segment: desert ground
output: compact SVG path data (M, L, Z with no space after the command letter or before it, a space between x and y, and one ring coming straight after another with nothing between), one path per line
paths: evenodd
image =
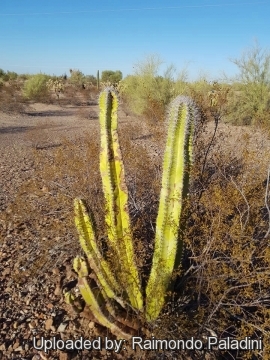
M80 106L32 103L28 110L22 114L12 114L0 113L0 359L113 359L150 358L146 353L136 354L127 350L117 354L105 350L99 351L51 351L47 354L33 348L33 336L40 345L40 339L55 336L60 339L66 339L74 337L95 338L100 334L112 336L93 322L92 316L85 311L83 315L74 313L63 300L63 289L76 284L76 275L72 269L72 260L76 254L82 254L73 222L72 200L77 195L87 196L87 189L81 189L73 175L80 171L79 175L86 183L92 179L87 173L86 144L87 138L99 143L98 104L83 107L83 116ZM126 114L120 107L119 116L119 128L130 140L134 149L141 149L160 167L162 157L162 142L157 142L148 127L137 117ZM245 133L253 140L249 142L250 149L257 151L258 157L265 157L265 166L269 160L270 141L267 135L250 129L221 124L217 135L218 141L232 153L245 148L245 143L237 141ZM211 122L205 135L210 139L215 126ZM75 166L74 174L64 174L71 164ZM85 167L76 167L76 161L80 158ZM60 164L64 165L62 171L58 168ZM156 354L155 358L166 358ZM175 358L172 353L168 358ZM98 151L94 154L98 158Z

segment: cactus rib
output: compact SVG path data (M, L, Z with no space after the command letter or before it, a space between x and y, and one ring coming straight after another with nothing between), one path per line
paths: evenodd
M196 109L191 99L179 95L172 103L169 112L169 127L166 147L163 165L162 186L158 214L156 224L155 247L152 266L146 290L146 317L148 321L155 320L159 314L165 301L166 292L171 281L172 273L175 265L175 261L177 250L181 250L182 242L178 243L180 219L183 199L187 195L188 175L192 160L192 141L194 125L194 121L196 117Z

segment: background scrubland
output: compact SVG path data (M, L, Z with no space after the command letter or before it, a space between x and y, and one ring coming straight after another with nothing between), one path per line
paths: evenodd
M0 125L0 135L2 160L0 233L2 284L2 301L0 319L8 322L11 332L2 328L0 353L7 358L15 358L20 351L24 358L33 359L35 355L30 338L19 336L27 330L37 329L45 336L94 336L107 334L105 329L94 323L89 314L80 315L72 313L63 300L63 289L77 281L71 267L74 256L81 252L73 219L73 199L78 196L84 198L93 212L99 233L100 248L106 253L103 197L99 172L99 133L97 100L100 89L113 82L121 100L119 132L130 197L130 208L138 266L144 284L148 276L152 257L155 222L158 206L162 168L162 159L166 135L166 113L168 104L178 93L192 97L200 109L201 120L196 129L194 163L191 179L190 192L181 220L187 224L181 234L185 245L181 268L175 270L175 288L168 296L168 303L159 319L152 326L144 324L140 336L174 339L194 338L203 339L208 336L263 339L264 349L256 351L196 351L135 353L131 351L117 355L95 353L96 358L131 358L190 359L268 359L270 352L270 247L270 201L269 197L270 163L270 54L256 45L238 59L232 59L238 68L238 76L233 79L223 78L213 82L204 77L190 83L186 70L176 77L173 65L160 75L161 59L152 55L136 65L134 74L123 78L121 71L103 71L100 82L96 75L85 75L75 68L60 77L43 74L31 75L0 71L0 119L7 121L15 117L14 126L20 127L20 118L26 125L20 140L28 147L17 148L5 125ZM18 315L6 310L7 302L34 283L37 288L33 294L26 290L30 307L45 301L47 313L43 310L41 319L36 315L22 330ZM29 173L13 184L14 178L3 170L20 168L20 161L6 165L11 153L19 160L21 153ZM82 353L50 353L47 358L88 358ZM75 129L67 134L61 131L52 136L57 116L61 116L61 125ZM47 84L49 79L61 81L62 87L59 96ZM57 309L59 317L49 315L50 307ZM58 331L62 323L67 324L66 331ZM19 298L13 301L19 305L23 300ZM83 126L83 132L75 130ZM65 122L72 115L72 121Z

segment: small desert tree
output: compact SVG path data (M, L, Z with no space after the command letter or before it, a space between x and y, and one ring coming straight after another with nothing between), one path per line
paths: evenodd
M164 76L160 76L160 67L163 63L159 56L154 54L148 56L142 61L134 65L135 71L134 75L126 77L122 82L122 86L123 90L121 95L133 112L139 115L145 115L146 119L157 121L161 120L164 116L165 107L176 94L174 84L173 77L175 70L173 65L168 66L163 75Z
M113 84L118 82L121 81L123 76L121 71L119 70L115 71L109 70L104 70L106 71L102 71L101 77L101 81L104 83L106 83L108 82Z
M85 81L85 77L83 73L79 70L75 69L70 69L70 75L69 82L73 85L77 87L81 87L84 83Z
M230 101L231 115L229 116L229 120L236 124L245 124L243 125L255 124L270 123L269 111L270 107L269 95L270 89L270 53L268 50L261 48L257 41L250 49L245 51L239 59L230 59L238 68L239 74L233 79L235 84L237 82L236 91Z

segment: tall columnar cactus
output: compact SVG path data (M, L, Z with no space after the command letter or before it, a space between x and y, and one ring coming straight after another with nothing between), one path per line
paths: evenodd
M100 83L99 70L97 72L97 90L101 89L100 88Z
M83 200L75 199L75 221L78 231L81 245L88 260L78 257L74 261L74 269L78 274L79 280L78 284L82 295L86 303L99 323L109 328L116 336L128 338L128 334L123 329L123 321L119 323L116 309L126 309L131 306L135 311L143 314L148 322L155 320L159 315L166 299L166 293L171 282L177 254L182 252L182 242L179 237L180 217L184 199L188 193L189 174L192 163L192 149L195 122L198 115L195 105L191 99L181 96L177 97L172 103L168 112L169 122L169 128L163 166L162 186L156 226L155 247L150 275L146 289L146 296L144 305L138 270L136 266L128 208L128 193L125 181L125 173L118 139L117 126L117 117L118 99L114 89L109 87L102 92L99 99L101 136L100 169L106 206L105 211L105 218L107 226L107 242L112 252L117 258L118 267L112 271L110 263L102 257L97 244L96 233L91 219L88 214ZM99 288L98 294L94 289L90 280L88 266L93 271L95 283ZM66 300L70 303L75 302L70 293L66 293ZM128 325L130 330L135 327Z
M108 240L115 254L118 258L120 263L120 273L119 275L121 284L125 287L132 307L142 311L143 303L138 272L135 264L129 213L128 212L128 193L125 181L125 173L119 143L118 138L117 127L118 123L117 118L118 100L115 91L108 87L100 96L99 102L100 110L101 143L100 162L100 169L103 186L103 190L106 202L106 221L108 228Z
M177 251L182 252L182 242L179 238L180 217L184 198L187 196L188 190L189 174L192 161L192 143L194 128L194 123L197 116L197 112L193 102L189 98L182 96L178 96L172 103L169 110L169 125L167 141L163 165L162 185L160 197L159 208L156 224L155 247L151 271L146 290L146 317L148 321L156 319L160 312L164 303L167 289L171 281L172 273L174 268Z

